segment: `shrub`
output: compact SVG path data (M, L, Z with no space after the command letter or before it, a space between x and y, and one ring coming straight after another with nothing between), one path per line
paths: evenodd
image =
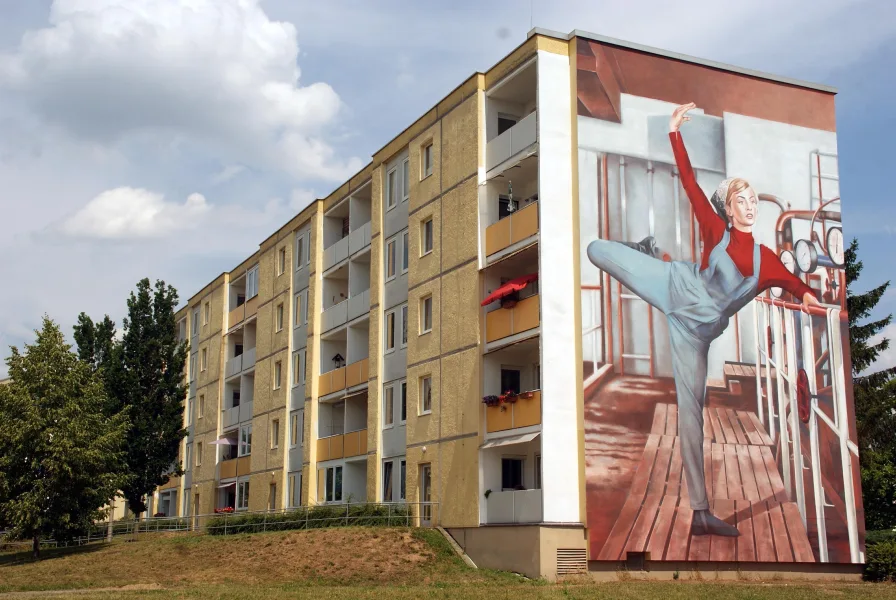
M346 526L404 526L412 523L410 508L405 505L347 504L345 505L323 505L300 508L285 512L271 513L255 513L214 516L207 521L206 530L210 535L228 535L246 533L324 528Z
M896 580L896 538L878 542L866 546L866 562L864 572L865 579L872 581L892 581Z
M870 546L885 541L896 541L896 530L874 530L870 531L867 531L865 538L866 546Z

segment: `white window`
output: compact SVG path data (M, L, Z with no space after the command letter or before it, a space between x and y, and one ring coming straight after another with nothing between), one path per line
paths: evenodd
M302 268L305 264L305 235L297 235L296 240L296 252L295 259L296 265L295 269L298 270Z
M396 250L397 238L388 239L386 246L386 262L385 266L386 280L388 281L395 278L396 274Z
M276 510L277 500L277 487L276 483L272 483L269 485L269 489L268 510L272 511Z
M178 341L182 341L186 339L186 317L178 322Z
M385 313L385 325L384 329L385 337L385 352L388 353L394 350L396 337L396 312L394 309Z
M271 421L270 440L270 445L271 449L276 449L279 447L280 427L280 423L279 419L275 419Z
M273 389L280 389L281 385L282 373L282 361L276 361L274 365L274 374Z
M301 376L302 374L302 362L300 353L298 351L293 354L293 385L295 386L300 384L302 380Z
M387 205L387 210L393 208L397 203L399 191L398 186L398 174L397 169L394 168L388 172L387 177L386 189Z
M399 497L399 501L406 501L406 460L401 458L400 463L400 467L399 480L400 486Z
M541 375L540 364L535 363L534 368L535 383L536 389L541 389Z
M382 482L383 496L382 502L393 502L393 489L394 485L393 476L393 470L394 464L392 460L388 460L383 462Z
M203 325L208 325L210 321L211 313L211 309L210 302L205 302L204 307Z
M324 469L324 490L325 494L324 499L327 502L340 502L342 499L342 466L336 466Z
M420 331L421 335L430 332L432 329L432 316L433 300L431 294L421 299L420 306Z
M308 314L307 297L308 291L307 289L294 295L294 327L299 327L307 323L307 312Z
M194 400L192 397L188 399L187 408L187 416L186 420L188 427L193 421L193 416Z
M384 387L383 404L383 424L384 428L391 428L394 423L394 391L395 389L394 384L388 384Z
M534 489L542 489L542 471L541 473L542 462L541 455L536 453L535 458Z
M278 332L283 329L284 315L284 308L283 303L279 303L276 308L276 331Z
M297 352L299 359L299 375L298 384L304 384L306 381L306 371L307 367L306 356L306 349L303 348Z
M421 224L421 256L433 251L433 220L431 216Z
M195 466L197 467L201 466L203 445L202 442L197 442L196 446L195 461Z
M401 347L403 348L407 346L408 332L408 308L407 304L403 304L400 309L401 317Z
M249 481L242 481L237 483L237 502L236 509L248 509L249 487Z
M427 142L422 151L422 172L421 179L427 177L432 174L433 166L432 158L433 141Z
M281 247L278 252L277 272L278 276L283 274L286 270L286 247Z
M400 423L402 424L406 423L407 417L407 381L402 381L399 386L400 402L400 410L399 415Z
M242 426L240 430L239 449L238 456L245 456L251 454L252 434L252 424L250 423Z
M297 473L293 473L289 475L289 501L290 507L296 507L301 506L301 474Z
M301 413L297 411L292 413L290 417L290 447L296 447L300 442L303 431L302 433Z
M421 378L420 391L420 414L426 414L431 413L432 407L432 399L431 395L432 389L432 381L431 376L425 376Z
M198 418L203 418L204 414L205 406L205 395L203 394L199 396L198 413Z
M190 368L189 366L190 374L190 380L195 382L196 378L196 370L197 354L193 353L190 358Z
M200 355L200 370L203 371L207 370L208 366L207 355L207 348L202 348Z
M184 470L189 472L192 468L192 452L193 448L192 444L188 444L187 443L185 453Z
M246 299L248 300L254 297L258 294L258 266L256 265L248 271L246 279Z
M405 231L402 235L402 253L401 272L406 273L409 268L409 232Z
M409 198L409 159L405 158L402 164L402 201L407 201Z
M197 335L199 331L199 325L200 312L198 308L193 311L192 326L192 335Z

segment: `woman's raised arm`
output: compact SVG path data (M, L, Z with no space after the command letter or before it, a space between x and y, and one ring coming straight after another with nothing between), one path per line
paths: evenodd
M718 230L724 230L725 224L720 218L698 184L679 130L682 123L690 120L686 113L697 106L693 103L688 103L677 107L673 112L670 121L670 138L682 185L693 208L697 220L704 236L709 232L718 233Z

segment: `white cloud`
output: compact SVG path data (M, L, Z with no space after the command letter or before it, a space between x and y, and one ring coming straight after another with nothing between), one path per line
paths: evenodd
M166 201L163 195L146 190L127 187L119 187L101 193L73 215L60 224L59 231L73 237L109 239L150 238L163 237L198 224L210 207L203 195L196 193L189 195L183 205Z
M47 27L25 33L16 52L0 55L0 87L20 94L31 110L79 137L108 143L136 133L185 134L200 139L228 159L283 171L297 177L340 181L362 166L358 158L340 160L324 138L326 129L333 126L343 103L328 83L299 84L297 29L290 23L271 21L256 0L54 0Z
M316 194L312 190L304 189L295 189L291 191L289 207L298 212L305 208L316 199Z
M219 185L229 181L245 171L246 167L238 164L233 164L225 167L219 172L214 175L211 179L212 185Z
M869 345L873 345L878 343L885 338L889 340L889 345L888 349L879 354L877 360L862 374L872 373L887 368L896 367L896 324L890 324L881 331L880 333L869 340Z

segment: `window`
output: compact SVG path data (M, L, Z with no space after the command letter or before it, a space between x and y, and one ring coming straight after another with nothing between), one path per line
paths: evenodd
M282 367L282 361L276 361L274 365L274 376L273 389L280 389L281 385Z
M205 404L205 395L203 394L199 396L198 413L198 418L203 418L204 414Z
M281 247L278 252L278 256L277 271L278 276L283 274L286 270L286 247Z
M302 293L297 293L294 297L294 316L293 314L294 322L294 327L298 327L303 324L301 319L302 311Z
M421 256L427 254L433 250L433 220L431 216L421 224Z
M190 368L189 366L190 374L190 380L195 382L196 376L196 364L197 354L193 353L190 358Z
M250 423L246 425L243 425L240 429L239 452L238 456L245 456L251 454L252 434L252 424Z
M385 316L385 352L390 352L394 350L395 346L395 310L387 312Z
M192 467L192 449L193 447L191 443L186 445L184 467L185 471L190 471Z
M534 482L535 482L534 489L542 489L542 460L540 454L535 454L535 465Z
M402 235L402 255L401 272L404 273L408 271L409 267L409 232L405 231Z
M283 329L284 313L284 308L283 303L279 303L276 308L276 331L278 332Z
M240 404L240 391L241 390L237 389L232 391L232 400L231 407L238 407Z
M186 339L186 320L185 318L178 321L178 341L182 341Z
M342 466L337 466L324 469L325 473L324 500L328 502L338 502L342 500Z
M200 370L203 371L207 370L207 348L202 348L200 356Z
M197 442L196 446L195 461L195 466L197 467L201 466L203 445L202 442Z
M430 332L432 329L432 304L433 300L431 295L421 299L420 314L420 331L421 335Z
M513 368L501 368L500 378L501 376L501 392L512 391L518 394L521 392L521 373L519 369Z
M290 446L293 447L300 443L301 428L299 411L291 414L290 421Z
M300 269L304 266L305 256L305 235L298 235L296 239L296 270Z
M401 458L400 463L400 471L399 478L400 486L399 501L406 501L406 460Z
M280 427L280 423L279 419L274 419L271 424L270 437L270 445L271 449L275 449L279 448Z
M394 238L387 242L386 249L386 281L393 279L396 275L396 239Z
M303 385L306 381L306 371L307 367L306 360L306 349L302 349L297 352L299 359L299 378L298 383Z
M383 461L383 502L393 502L393 461Z
M401 314L401 326L402 330L401 341L401 347L407 347L408 315L408 308L407 303L400 308Z
M289 503L291 507L297 507L301 505L301 475L297 473L289 474L288 480L289 490Z
M384 388L383 420L384 428L391 428L394 423L394 385L390 384Z
M397 170L394 169L388 172L387 177L386 195L387 197L387 210L392 208L397 204L398 192Z
M519 458L508 458L504 457L502 460L502 491L514 490L519 489L523 489L523 459Z
M208 325L210 321L211 309L210 302L205 302L204 306L203 325Z
M277 486L276 483L271 483L269 488L268 510L272 511L276 510Z
M406 381L402 381L400 385L400 421L402 424L406 422L407 418L407 385Z
M258 266L256 265L247 272L246 285L246 296L248 300L254 297L258 294Z
M248 509L249 485L249 481L242 481L237 483L237 509Z
M199 331L199 322L200 312L198 308L193 312L192 323L192 335L197 335Z
M188 427L193 421L193 415L194 401L192 397L188 399L187 408L186 420Z
M432 402L431 393L432 383L431 376L426 376L421 378L420 393L420 414L426 414L431 413L432 407Z
M540 364L534 364L534 376L536 389L541 389L541 375Z
M422 153L422 174L421 179L430 176L433 170L432 154L433 150L433 142L429 140L424 147Z
M504 114L498 113L498 136L513 127L518 121L518 117L511 115Z
M402 190L402 201L407 201L409 198L409 159L405 158L402 164L402 183L403 181Z
M302 358L300 352L295 352L293 355L293 386L301 384L303 380L302 371Z

